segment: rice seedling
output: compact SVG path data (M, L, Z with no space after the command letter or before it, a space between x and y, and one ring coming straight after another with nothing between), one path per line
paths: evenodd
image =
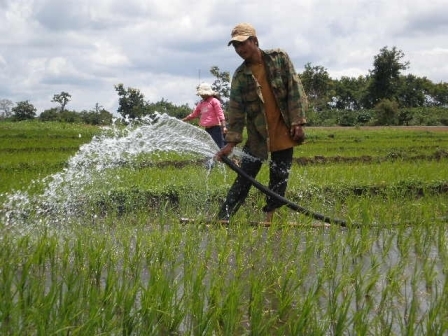
M71 189L70 209L59 216L49 204L36 210L32 201L26 203L32 210L20 213L20 226L5 221L0 224L0 333L7 335L97 335L102 334L113 335L219 335L252 334L260 335L425 334L443 335L448 332L448 317L446 272L448 263L446 224L447 206L445 157L427 156L445 141L446 136L406 131L310 130L309 146L302 146L297 154L349 157L368 153L377 159L368 161L294 164L287 196L303 206L328 215L347 219L349 226L313 226L315 220L285 208L281 209L269 228L247 225L263 216L253 211L262 207L264 195L253 189L246 202L229 227L209 222L235 175L220 164L209 171L200 156L190 154L142 153L127 157L106 169L84 175L83 169L76 170L75 181L88 181L81 185L66 183L60 192ZM33 179L30 167L20 166L23 157L14 158L0 148L2 167L17 167L4 169L2 179L21 178L21 183L10 184L11 189L21 188L39 196L59 176L33 182L34 187L24 188ZM45 175L59 171L58 163L70 169L69 159L74 152L56 150L54 166L36 153L34 166ZM409 150L417 141L420 145L412 155L426 154L417 160L387 156L392 152L409 154ZM31 132L39 140L37 127L26 124L14 130L17 134ZM80 146L78 129L69 128L65 138L74 140L73 147ZM3 205L11 205L9 189L2 186ZM178 221L181 216L197 218L196 224L183 224ZM65 130L58 124L54 130L45 129L44 133L54 132L63 138ZM264 166L258 178L265 184L268 172ZM50 142L36 140L36 148L51 146ZM383 145L375 153L374 143ZM349 149L359 146L357 154ZM344 138L351 146L340 143ZM72 148L69 140L64 148ZM292 227L290 221L302 226Z

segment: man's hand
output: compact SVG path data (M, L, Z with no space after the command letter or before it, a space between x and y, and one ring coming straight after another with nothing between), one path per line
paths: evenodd
M302 144L305 140L305 133L303 128L302 125L293 125L292 127L291 125L290 133L293 140L299 144Z
M233 149L236 145L236 143L228 143L216 153L214 158L218 161L222 161L221 157L226 156L228 156L233 150Z

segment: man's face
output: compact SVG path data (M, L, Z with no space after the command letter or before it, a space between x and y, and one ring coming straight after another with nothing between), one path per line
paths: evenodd
M233 40L232 44L236 52L239 56L245 60L246 60L252 57L256 52L258 48L258 47L255 42L256 42L255 39L254 39L250 37L246 40L242 42L234 41Z

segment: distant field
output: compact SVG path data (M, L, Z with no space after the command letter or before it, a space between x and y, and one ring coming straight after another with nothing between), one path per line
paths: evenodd
M306 129L307 139L305 144L295 148L295 162L293 166L287 195L291 200L312 205L324 196L343 202L350 195L365 193L381 195L385 192L416 194L426 193L444 195L448 188L448 172L445 168L448 160L448 127L311 127ZM195 207L202 197L210 198L211 205L224 196L232 181L234 173L230 170L225 174L219 169L206 172L203 159L170 152L158 156L140 154L121 167L117 167L102 172L102 178L109 178L114 181L111 186L102 179L92 182L90 197L102 207L125 209L117 203L128 202L134 208L167 201L182 204L187 207ZM101 134L101 129L90 126L55 123L0 123L0 200L13 190L25 190L30 188L36 192L45 188L45 183L40 183L44 178L63 170L69 158L75 155L82 145L90 142L93 136ZM264 195L253 189L247 202L261 203ZM265 164L257 178L261 183L268 184L268 170ZM207 183L202 182L207 173ZM107 185L108 191L101 191Z
M21 122L0 122L0 193L15 189L19 189L28 185L32 180L42 178L62 169L69 157L75 154L81 145L90 141L93 135L100 133L100 129L96 127L85 125L77 125L61 123Z

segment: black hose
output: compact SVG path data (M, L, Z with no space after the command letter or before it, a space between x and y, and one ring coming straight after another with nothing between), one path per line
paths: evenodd
M347 223L345 220L332 218L318 213L313 212L292 202L280 195L279 195L257 181L252 177L246 173L231 160L227 156L222 156L221 159L226 165L238 174L245 178L249 181L258 189L267 195L275 198L284 204L291 209L313 218L320 221L331 224L337 224L343 227L347 227ZM351 226L359 227L359 224L352 224Z

